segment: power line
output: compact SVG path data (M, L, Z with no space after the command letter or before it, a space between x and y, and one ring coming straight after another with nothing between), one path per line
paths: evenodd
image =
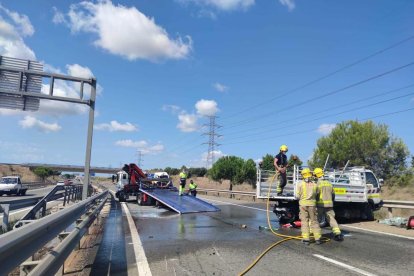
M283 134L275 136L257 139L253 139L249 140L236 142L230 143L224 143L221 145L227 145L240 144L259 141L270 140L281 137L285 137L294 135L299 134L307 133L316 131L319 129L315 128L317 129L310 129L302 131L299 131L291 133ZM414 108L407 108L409 109L405 109L393 112L386 113L367 118L362 119L359 121L364 121L371 120L376 118L388 116L406 112L414 110Z
M410 63L394 68L390 70L370 77L363 80L359 81L338 89L329 92L313 98L312 99L308 99L299 103L290 105L290 106L284 108L283 111L305 105L306 104L337 94L341 92L360 85L379 78L406 68L410 66L414 65L414 62L410 62ZM280 111L274 113L274 111L242 121L240 121L225 128L228 129L233 128L238 126L244 124L257 120L270 115L279 113Z
M323 76L315 79L297 87L286 91L282 92L282 94L271 98L261 103L251 106L222 119L224 120L228 119L256 108L265 105L274 101L279 98L289 94L291 94L297 91L310 86L314 84L330 77L336 74L354 66L370 59L385 52L401 45L413 39L414 39L414 35L413 35L398 42L371 54L367 56L357 60L334 71Z
M376 98L403 90L414 86L414 83L406 86L391 90L386 91L374 96L370 96L365 98L356 100L348 103L335 106L322 110L318 110L318 113L313 112L309 113L290 119L282 121L277 122L278 129L282 125L292 121L296 121L298 119L311 117L321 113L334 110L352 105L356 103L364 102ZM333 115L339 115L348 112L367 107L375 105L404 97L413 94L411 93L405 95L392 98L372 104L369 104L362 107L352 109L337 113L311 120L305 121L307 122L323 118L329 117ZM264 129L263 125L262 127L247 129L240 131L226 134L226 138L234 134L242 133L253 130L258 129ZM249 137L260 134L267 133L269 132L269 128L265 131L257 132L254 134L246 136L241 137ZM234 139L241 138L239 137L235 137ZM291 127L296 125L290 125ZM276 124L271 124L274 125Z
M291 127L299 126L307 123L331 117L343 114L362 109L369 107L370 107L395 100L414 95L414 91L410 93L406 94L395 97L377 102L369 104L339 112L323 116L317 118L304 121L289 126L288 128ZM262 133L255 133L257 134L247 135L248 136L235 137L234 139L250 137L255 136Z

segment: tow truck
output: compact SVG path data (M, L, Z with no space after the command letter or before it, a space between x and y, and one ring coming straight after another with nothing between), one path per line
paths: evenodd
M324 178L332 183L335 192L334 209L336 217L347 219L354 219L373 220L374 216L373 211L380 209L383 203L380 197L381 181L375 176L374 172L364 167L346 167L341 170L326 170ZM268 199L274 203L274 207L273 211L281 223L291 223L299 219L299 206L297 198L295 197L298 184L302 181L301 173L302 167L294 166L292 172L287 174L287 184L282 195L278 196L276 191L277 185L277 178L273 176L276 172L263 170L259 166L257 169L257 185L256 194L257 198L264 199ZM326 222L326 217L318 217L320 224L325 226Z
M179 195L178 190L173 184L168 175L163 173L149 177L134 163L130 163L123 166L122 170L117 173L116 186L117 184L117 190L115 195L120 202L124 202L131 198L135 199L136 203L140 205L162 205L180 214L188 213L207 212L215 212L221 210L210 203L189 195Z

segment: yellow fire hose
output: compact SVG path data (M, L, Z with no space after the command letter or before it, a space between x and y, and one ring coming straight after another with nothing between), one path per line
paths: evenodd
M281 234L274 231L270 222L269 208L271 187L273 182L277 175L276 173L272 178L268 188L267 203L266 202L267 223L270 230L276 236L284 238L284 239L274 243L267 248L243 271L238 275L240 276L245 275L248 271L252 269L264 255L268 253L271 249L284 242L290 240L302 240L302 236L293 236ZM328 238L322 237L322 239L326 242L330 241L330 239Z

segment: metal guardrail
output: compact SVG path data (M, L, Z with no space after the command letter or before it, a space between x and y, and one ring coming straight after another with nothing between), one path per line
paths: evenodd
M387 208L388 208L389 214L391 217L392 215L392 210L393 208L402 209L414 209L414 201L389 200L383 200L383 204L382 207ZM224 193L236 195L252 196L255 201L256 197L256 192L238 191L221 190L211 189L206 189L198 188L197 190L199 191L208 193L208 192L220 194L220 193Z
M56 186L45 196L38 202L37 202L35 206L15 224L14 228L17 228L23 225L25 222L34 220L39 212L42 210L41 217L44 217L46 213L46 206L48 202L62 198L64 198L63 203L64 206L70 199L75 200L80 200L82 195L82 189L83 189L82 185L69 185L65 186Z
M84 214L87 213L98 200L102 200L98 206L103 206L102 201L106 200L108 192L106 191L79 202L60 211L47 216L9 232L0 236L0 254L1 274L6 274L25 261L49 241L56 237ZM80 238L85 232L85 226L86 228L97 213L96 208L93 212L88 214L89 220L85 221L76 227L70 235L70 238L60 245L53 251L52 256L45 259L46 263L40 267L45 271L50 272L55 270L55 268L61 266L66 255L70 247L76 243L76 239ZM47 273L42 275L52 275L55 273ZM36 273L33 275L40 275Z

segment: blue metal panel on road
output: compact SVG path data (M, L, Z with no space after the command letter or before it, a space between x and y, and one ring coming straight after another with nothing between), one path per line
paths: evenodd
M148 195L162 203L177 212L181 214L187 213L206 212L215 212L220 211L220 209L211 204L204 201L195 197L189 195L185 195L179 196L177 191L170 190L166 189L159 189L147 190L141 189L142 192Z

